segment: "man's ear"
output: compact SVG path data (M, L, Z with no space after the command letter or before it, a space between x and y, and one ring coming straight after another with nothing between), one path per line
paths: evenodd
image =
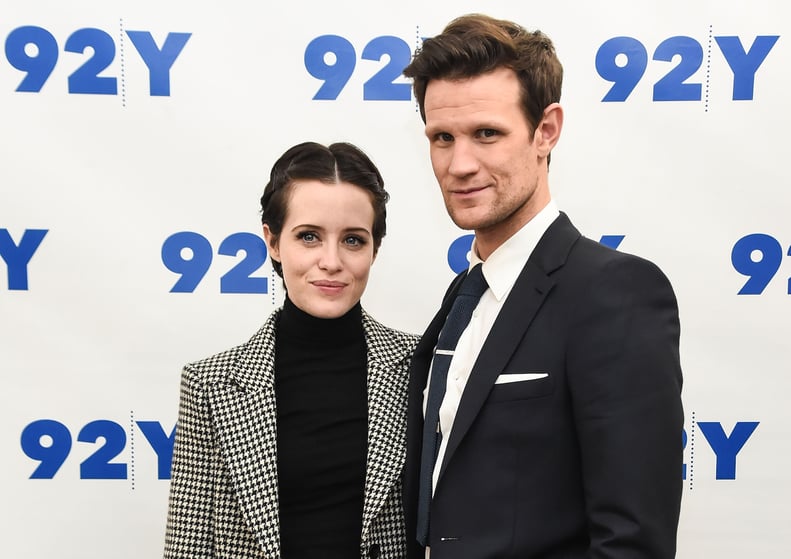
M268 224L263 224L263 235L267 246L268 252L271 258L275 260L280 261L278 244L278 239L270 229Z
M559 103L553 103L545 108L542 119L537 128L535 139L537 147L541 156L547 156L551 151L559 140L563 123L563 109Z

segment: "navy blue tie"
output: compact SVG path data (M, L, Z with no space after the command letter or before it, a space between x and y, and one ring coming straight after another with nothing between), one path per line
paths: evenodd
M433 473L442 435L439 428L439 411L446 390L448 369L460 336L466 328L482 294L486 291L488 286L482 272L482 265L478 264L472 268L464 279L457 293L456 298L440 333L434 353L426 405L424 422L417 518L417 540L424 547L428 544L429 522L429 512L432 495L432 485Z

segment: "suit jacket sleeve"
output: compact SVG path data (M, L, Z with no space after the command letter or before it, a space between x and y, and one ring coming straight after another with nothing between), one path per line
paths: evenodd
M632 257L611 259L591 283L584 304L578 305L572 320L568 356L568 381L580 446L584 492L590 535L589 557L597 559L669 559L675 556L676 534L681 498L682 433L683 415L680 396L682 381L679 359L679 323L676 299L669 283L661 271L648 261Z
M208 406L204 389L199 376L188 365L182 375L179 410L171 471L170 497L165 540L164 559L201 559L213 557L213 542L212 538L213 482L211 475L212 454L214 446Z

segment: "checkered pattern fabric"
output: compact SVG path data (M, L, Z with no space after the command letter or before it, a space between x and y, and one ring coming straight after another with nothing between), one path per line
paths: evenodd
M280 311L276 311L247 343L185 367L182 377L178 424L172 462L170 496L164 555L165 559L246 558L275 559L280 557L276 446L276 407L274 387L274 349L276 320ZM376 546L382 559L406 557L406 547L400 475L405 459L407 377L410 358L418 338L383 326L363 311L363 322L368 350L368 452L360 556L366 559L372 546Z

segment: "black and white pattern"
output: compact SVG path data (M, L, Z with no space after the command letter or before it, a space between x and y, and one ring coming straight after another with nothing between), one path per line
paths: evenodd
M244 558L275 559L280 557L276 447L276 407L274 385L274 354L276 311L247 343L185 367L182 377L179 416L172 462L170 496L164 555L165 559ZM382 559L406 557L406 547L400 476L405 460L407 374L411 355L419 337L384 327L363 311L363 322L368 350L368 452L360 556L365 559L374 548Z

